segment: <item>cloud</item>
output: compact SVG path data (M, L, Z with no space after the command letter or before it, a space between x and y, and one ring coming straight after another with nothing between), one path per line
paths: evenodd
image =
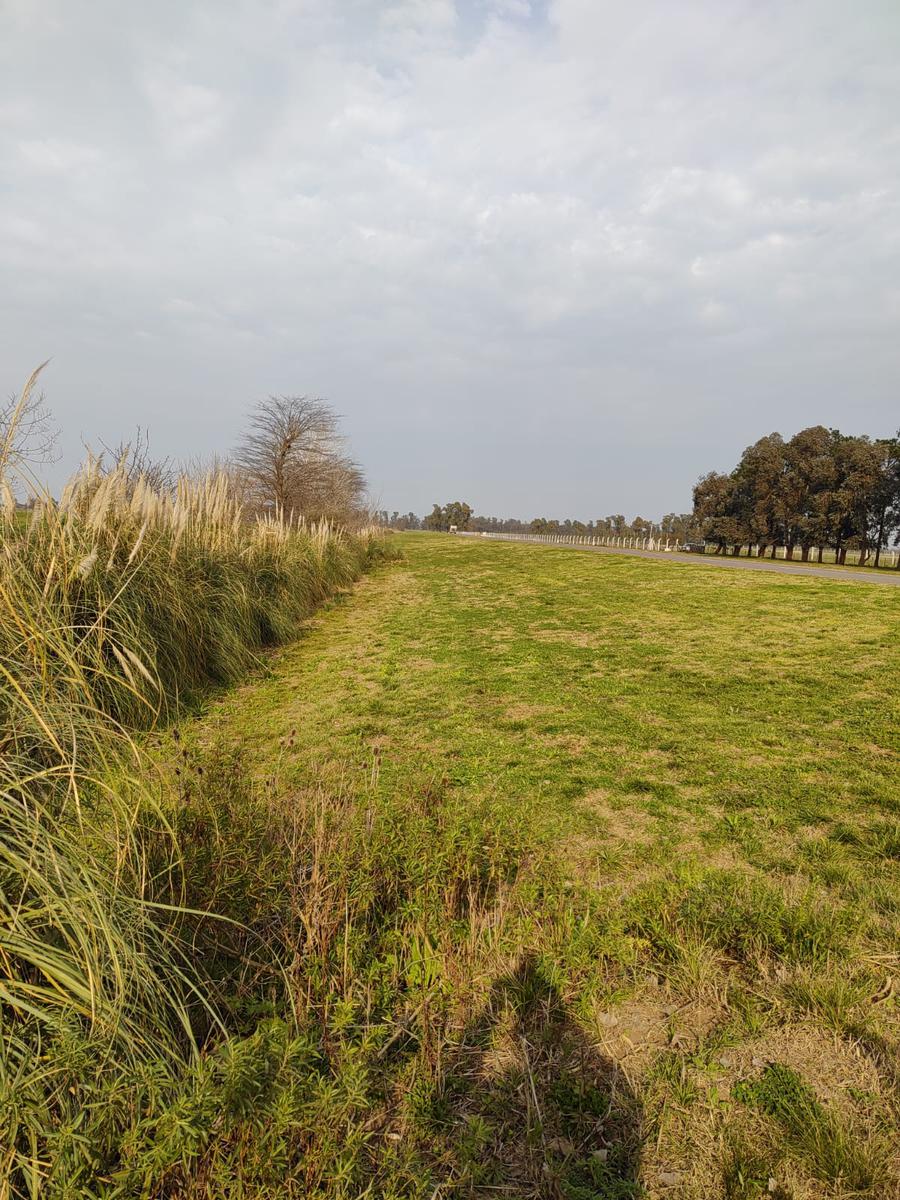
M21 4L1 49L0 166L8 183L0 201L0 356L8 390L52 352L48 392L66 429L112 437L149 423L164 454L228 449L249 400L272 391L316 391L334 399L385 503L420 508L466 485L479 509L562 514L681 507L699 471L729 464L758 433L820 421L887 434L896 422L900 140L897 136L896 7L873 1L864 21L831 0L776 6L733 0L623 7L594 0L294 0L166 1L128 14L107 0L46 0L38 22Z
M224 132L227 118L227 104L222 95L215 89L185 80L173 69L152 70L143 80L143 89L149 103L162 146L177 157L196 151L206 143L213 141Z
M95 147L75 142L50 138L44 138L21 141L18 148L24 169L39 173L70 175L76 172L94 168L102 159L102 153Z

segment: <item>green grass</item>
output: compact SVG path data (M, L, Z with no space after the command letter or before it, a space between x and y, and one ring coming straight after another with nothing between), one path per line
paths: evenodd
M890 1196L897 1185L887 1132L896 1121L897 832L900 815L897 599L889 589L514 544L420 535L398 538L408 559L369 578L313 622L303 639L273 658L267 675L222 696L183 728L170 802L185 852L183 891L192 907L229 913L241 929L198 918L188 933L241 1029L203 1074L184 1083L190 1138L172 1116L138 1123L130 1148L117 1150L127 1178L188 1195L694 1197L772 1194L795 1197ZM754 1096L765 1063L780 1063L837 1150ZM244 1054L246 1101L219 1106L233 1053ZM175 747L167 735L155 747L160 763L171 763Z
M319 558L322 575L309 570L310 546L241 548L237 524L219 551L200 555L167 541L166 517L146 572L121 594L114 576L78 570L87 546L66 543L70 569L58 573L52 552L33 555L45 572L8 569L4 662L27 692L3 696L17 773L3 787L4 908L0 1178L11 1196L422 1198L517 1196L566 1198L891 1197L898 1187L890 1133L897 1123L898 701L897 599L891 589L426 534L395 539L407 556L338 593L363 561ZM146 736L127 766L101 708L140 721L142 689L103 648L110 639L153 666L173 714L188 691L195 715ZM63 581L94 614L86 642L65 616L15 635L13 593L32 577ZM299 629L304 634L241 684L253 649ZM106 529L101 563L128 558L137 527L125 539ZM54 730L76 730L79 752L40 734L44 695ZM15 936L23 923L35 932L26 971Z
M868 1193L879 1181L879 1163L862 1137L820 1103L814 1092L796 1071L774 1062L767 1065L759 1078L738 1083L734 1089L735 1098L767 1115L783 1132L792 1148L809 1161L818 1178L846 1186L853 1194Z

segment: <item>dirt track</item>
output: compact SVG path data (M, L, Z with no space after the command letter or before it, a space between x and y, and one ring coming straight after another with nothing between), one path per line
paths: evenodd
M785 574L810 576L848 583L860 583L900 587L900 571L874 570L847 568L834 568L790 561L752 558L740 558L589 545L577 543L550 543L524 535L489 534L494 540L521 541L548 546L616 555L627 555L702 566L763 571ZM459 536L480 537L480 533L467 533Z

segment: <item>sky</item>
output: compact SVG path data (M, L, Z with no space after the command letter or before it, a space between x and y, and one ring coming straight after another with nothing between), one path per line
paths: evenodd
M42 385L62 432L53 486L78 463L85 444L114 443L145 426L156 455L187 459L231 450L254 402L271 393L325 396L337 410L379 508L426 511L456 497L491 515L595 518L615 512L649 517L689 509L692 484L703 471L732 468L746 444L776 429L788 435L810 423L886 437L900 424L900 2L878 0L378 0L0 0L0 391L15 393L36 364L51 357Z

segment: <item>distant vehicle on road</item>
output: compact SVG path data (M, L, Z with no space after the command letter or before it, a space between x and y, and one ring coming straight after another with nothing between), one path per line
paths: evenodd
M684 552L704 554L706 550L706 541L698 541L696 542L688 542L683 545L682 549Z
M449 533L454 534L458 532L458 526L452 523L449 527Z

